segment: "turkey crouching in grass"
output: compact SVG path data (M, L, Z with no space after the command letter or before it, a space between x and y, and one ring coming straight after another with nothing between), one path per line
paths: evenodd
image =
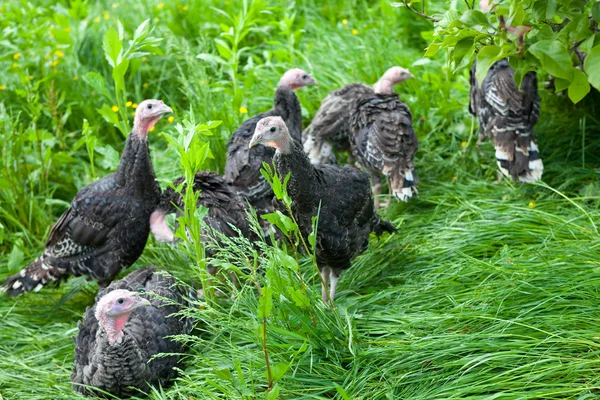
M250 146L262 144L276 149L274 163L278 173L282 177L291 174L286 190L292 199L292 211L305 240L312 231L312 217L316 216L321 202L317 233L316 260L323 279L322 295L323 301L327 301L327 290L325 285L330 282L330 297L333 302L340 274L351 266L351 260L368 248L370 232L375 232L378 236L384 232L394 232L395 228L388 222L381 220L375 211L368 175L349 166L342 167L324 164L312 165L301 144L291 138L284 121L279 117L268 117L259 121Z
M146 267L133 272L124 278L111 284L97 294L95 306L87 308L82 322L78 324L79 333L75 340L75 361L71 380L75 391L88 395L100 395L94 387L118 397L130 396L149 391L149 385L160 384L164 386L177 374L172 368L179 366L180 358L179 354L185 347L167 336L191 333L192 320L171 315L183 309L184 300L183 295L174 285L176 280L162 272L156 272L157 267ZM150 359L158 353L168 353L176 355ZM167 301L148 295L143 293L154 293Z
M227 158L225 169L225 178L232 181L234 185L244 190L246 198L257 211L259 215L272 212L272 205L273 191L260 172L262 161L270 164L275 150L265 146L257 146L251 149L248 146L253 135L258 121L264 117L273 116L281 116L288 125L293 138L300 142L302 129L301 105L294 91L308 85L315 85L316 82L311 75L300 69L295 68L288 71L283 75L276 89L273 108L268 111L258 114L246 120L233 134L228 144Z
M380 81L375 87L375 94L360 101L352 114L350 124L350 140L354 157L359 165L370 173L375 197L376 208L379 208L378 196L381 192L381 174L388 178L390 190L394 197L401 201L408 201L412 196L417 194L417 178L414 168L414 157L418 147L418 140L412 126L412 117L409 107L401 101L398 95L393 92L393 85L402 79L404 73L404 69L398 68L392 78Z
M147 132L164 114L173 111L160 100L145 100L137 107L133 129L126 142L117 171L85 187L78 192L67 211L62 215L51 231L42 255L19 273L8 278L1 288L11 296L33 290L37 291L50 282L66 279L70 275L78 276L85 275L98 281L101 288L111 282L122 268L130 266L139 258L146 244L154 211L159 203L161 192L155 177L147 141Z
M335 163L335 156L333 149L350 152L350 119L353 111L361 100L372 97L377 93L381 93L396 84L413 77L409 71L400 67L392 67L386 71L377 83L373 87L360 83L353 83L331 92L327 96L322 102L320 107L309 126L303 131L303 141L304 149L313 164Z
M479 118L480 140L487 136L493 139L497 163L502 174L513 179L517 178L522 182L535 182L541 179L543 171L543 165L534 136L534 127L539 117L540 101L537 85L537 76L535 72L531 71L525 74L519 91L514 80L514 70L505 59L497 62L491 66L486 77L479 87L476 77L476 60L470 71L470 80L471 86L470 93L469 112Z
M194 191L200 190L197 204L208 208L208 212L203 221L211 229L228 237L238 237L238 233L233 227L237 228L243 236L252 241L259 240L258 236L250 227L246 214L247 204L238 193L238 189L224 178L213 172L205 171L196 173L194 180ZM165 214L176 212L181 215L179 210L183 210L184 204L181 195L168 186L163 193L163 198L158 208L159 212ZM215 275L217 268L211 266L206 269L211 275ZM186 179L182 177L173 182L173 186L178 186ZM202 241L213 235L203 230L202 235ZM212 257L215 253L207 246L207 256ZM233 282L237 285L237 277L232 273ZM182 192L185 193L185 185Z

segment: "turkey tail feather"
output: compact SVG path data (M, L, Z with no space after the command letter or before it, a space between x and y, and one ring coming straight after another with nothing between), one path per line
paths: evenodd
M537 145L534 140L533 135L528 133L517 133L515 139L510 143L502 145L502 141L497 131L495 141L496 157L497 163L500 170L504 175L513 178L518 178L521 182L530 183L540 180L542 176L544 166Z
M4 284L0 287L0 291L6 291L8 296L12 297L24 293L31 291L37 292L49 283L60 279L64 273L64 269L59 269L48 265L44 263L44 256L42 255L35 260L35 261L15 275L8 277Z
M415 171L413 167L409 167L403 174L399 171L395 171L389 176L390 184L390 188L393 194L398 200L406 202L412 197L418 193L416 185L417 183L417 179Z
M312 164L325 164L329 163L331 164L335 163L335 155L333 152L333 146L325 140L319 140L312 132L311 125L305 131L303 137L304 142L303 143L304 152L308 155Z

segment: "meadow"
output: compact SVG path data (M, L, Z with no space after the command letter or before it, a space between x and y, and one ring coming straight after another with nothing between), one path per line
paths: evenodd
M155 171L163 186L182 174L184 161L177 140L193 135L193 154L206 150L198 160L199 167L223 172L226 140L244 118L271 107L274 89L282 73L294 66L311 72L320 85L298 91L306 126L328 92L353 81L373 83L389 66L401 65L416 77L395 87L411 108L420 146L415 162L420 179L419 196L408 203L394 202L380 213L398 226L398 233L371 239L370 247L341 278L334 309L320 301L320 282L309 257L284 244L256 253L242 240L231 242L214 262L241 275L245 284L238 290L221 283L227 296L209 296L184 312L197 320L194 335L180 338L190 344L185 368L170 388L155 388L149 399L589 399L600 397L600 232L600 130L595 89L575 107L566 96L546 89L547 76L540 75L542 110L536 133L545 169L542 183L527 185L497 179L493 145L487 142L477 146L477 123L468 112L468 69L450 70L443 51L428 59L423 56L433 29L432 23L386 1L299 0L295 2L230 0L48 1L5 0L0 5L0 196L0 281L17 272L41 252L50 229L79 188L113 171L132 123L133 106L146 98L159 98L174 109L173 118L164 118L149 135ZM70 380L77 323L87 306L92 306L98 285L77 277L60 286L12 299L0 295L0 399L76 399ZM198 285L207 282L202 247L188 243L162 244L150 238L142 258L120 276L142 266L156 264L170 270L184 283Z

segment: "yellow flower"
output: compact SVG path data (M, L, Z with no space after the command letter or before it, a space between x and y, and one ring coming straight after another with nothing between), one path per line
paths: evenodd
M155 128L153 125L149 130L149 132L153 132L155 129Z
M100 23L100 19L101 18L98 17L94 18L94 22L98 23L99 21Z
M19 52L13 55L13 60L14 58L16 60L20 58L22 54Z
M451 179L452 183L453 182L458 178L455 176L453 176Z
M114 9L119 7L119 4L117 3L114 3L110 6Z
M157 6L157 8L162 9L164 7L164 3L159 3Z
M358 33L359 33L357 29L354 29L350 32L354 35L358 35Z
M107 20L111 17L110 16L109 12L105 11L103 13L103 17L106 21Z
M58 57L64 57L64 55L65 55L63 51L59 50L57 50L54 54Z
M136 109L138 106L138 104L136 103L134 103L130 106L134 109Z
M534 202L530 202L528 205L529 207L533 209L534 207L535 209L535 204Z
M65 31L66 32L68 33L71 32L71 28L66 28Z
M168 122L171 123L175 120L174 116L170 116L168 119Z
M184 11L187 11L189 8L186 4L183 8Z
M239 112L243 114L246 114L248 111L248 109L244 107L240 107Z
M0 90L5 90L6 88L6 86L4 85L0 85Z
M466 141L462 141L461 143L461 147L463 147L463 148L467 146L467 142Z
M111 107L111 108L114 113L115 111L115 113L119 111L119 110L118 106L114 105Z
M127 101L126 103L126 107L131 107L133 103L131 101Z
M148 83L143 83L142 87L143 85L143 88L147 88L148 87Z
M73 76L73 80L76 81L78 81L79 77L78 79L78 76Z
M59 60L55 60L51 62L50 65L50 66L54 67L58 65L59 64Z
M342 24L347 25L348 21L347 19L343 19L342 22Z

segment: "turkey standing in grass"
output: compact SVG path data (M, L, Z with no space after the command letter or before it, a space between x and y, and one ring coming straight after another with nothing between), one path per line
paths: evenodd
M534 127L539 117L540 101L537 85L537 76L535 72L531 71L525 74L519 91L514 80L514 70L505 59L496 62L491 66L487 75L480 87L476 78L476 60L470 71L470 80L471 86L470 93L469 112L479 118L480 141L485 137L491 137L493 141L497 163L502 174L513 179L517 178L522 182L535 182L541 179L543 171L543 165L534 136Z
M330 163L335 163L334 147L341 151L350 151L350 119L353 111L361 100L371 97L389 88L391 94L391 87L405 80L413 77L409 71L400 67L392 67L386 71L377 83L373 87L360 83L353 83L331 92L322 102L320 107L309 126L303 131L303 139L304 149L313 164Z
M273 116L281 116L288 125L293 139L300 142L302 129L301 105L294 91L308 85L315 85L316 82L311 75L300 69L295 68L286 72L281 79L275 92L274 105L271 110L256 115L246 120L234 133L229 141L225 171L225 178L232 181L234 185L244 190L246 198L257 211L259 215L272 212L272 203L273 191L261 174L260 170L263 162L270 164L275 150L266 146L257 146L251 149L248 146L252 138L258 121L264 117Z
M171 315L182 310L185 302L181 291L174 286L175 280L165 273L156 272L156 267L147 267L135 271L119 281L115 281L97 294L95 307L87 307L83 321L78 324L79 333L75 340L75 361L71 380L75 391L88 395L96 394L93 387L119 397L130 396L149 391L149 385L159 384L164 385L177 374L172 368L179 366L180 358L179 354L185 347L167 336L189 334L192 327L192 320ZM174 355L150 359L158 353L169 353ZM143 294L153 293L167 300Z
M278 173L281 177L291 174L287 187L288 193L292 200L292 211L305 241L312 230L312 217L317 215L321 203L318 225L316 247L316 258L323 280L322 295L323 301L327 300L326 282L330 282L330 297L333 302L340 274L351 266L352 259L368 248L370 232L375 232L378 236L385 231L394 233L395 229L389 222L381 220L375 210L368 175L349 166L342 167L324 164L312 165L301 144L291 138L284 121L279 117L268 117L259 121L250 146L261 144L277 149L273 160Z
M258 236L250 227L246 213L247 208L246 203L238 194L238 189L224 178L213 172L205 171L196 173L194 180L194 191L200 190L197 204L208 208L208 212L203 221L212 230L221 233L227 237L238 237L238 233L233 227L237 228L242 235L252 241L259 240ZM163 194L163 199L158 208L160 213L165 214L176 212L179 216L184 208L182 196L170 187L167 187ZM203 229L202 234L203 242L214 235ZM182 177L174 181L173 185L177 187L186 180ZM211 275L215 275L216 267L210 266L206 268ZM215 253L208 246L206 255L211 256ZM237 277L232 272L232 280L237 286ZM171 241L174 236L171 232Z
M406 71L396 66L392 71L390 79L380 80L376 86L374 95L363 99L358 103L352 114L350 124L350 140L354 157L359 165L370 173L373 185L376 208L380 208L378 197L381 193L381 174L388 178L390 190L396 199L406 201L417 193L417 178L414 168L414 157L418 147L418 140L412 126L412 117L409 107L399 99L398 95L392 91L395 82L401 81Z
M37 291L50 282L66 279L70 275L79 276L84 275L99 281L99 286L104 287L113 280L120 270L133 264L140 256L145 246L154 217L153 213L159 203L161 192L155 177L147 141L148 130L166 113L173 111L160 100L145 100L137 107L133 129L126 142L117 171L85 187L78 192L67 211L62 215L51 231L42 255L19 273L8 278L2 287L11 297L32 290Z

